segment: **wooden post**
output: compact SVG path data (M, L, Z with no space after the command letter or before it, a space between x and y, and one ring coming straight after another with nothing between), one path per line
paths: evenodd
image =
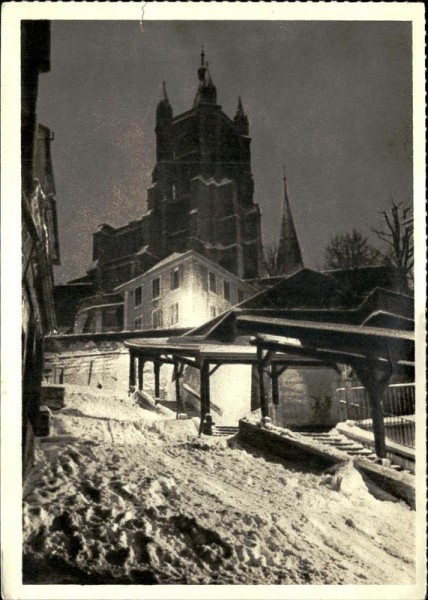
M372 419L375 448L376 455L380 458L386 458L387 454L385 439L385 431L382 398L389 379L389 374L383 373L379 374L379 370L368 363L367 364L355 366L355 370L359 379L367 390L369 400Z
M184 412L184 409L181 396L181 373L180 366L178 361L174 361L174 370L175 388L176 400L176 404L177 410L176 408L177 415Z
M372 384L365 386L368 393L373 424L375 448L376 455L380 458L386 458L387 455L385 439L385 431L383 410L382 403L382 398L385 387L386 386L377 382L372 382Z
M271 364L271 373L272 395L272 401L274 405L279 405L279 390L278 373L277 368L275 364Z
M129 380L129 387L130 391L134 388L135 388L136 381L135 364L135 357L132 351L130 351L130 359Z
M265 390L264 379L263 349L257 344L257 363L259 383L259 390L260 400L261 414L262 418L269 417L269 409Z
M142 391L143 389L143 384L144 366L145 362L143 358L142 357L138 357L138 390Z
M199 435L201 435L206 414L210 411L209 384L209 364L207 361L203 361L201 365L200 372L200 420Z
M160 400L160 368L161 364L159 358L155 358L154 361L154 367L155 389L155 400L156 402Z

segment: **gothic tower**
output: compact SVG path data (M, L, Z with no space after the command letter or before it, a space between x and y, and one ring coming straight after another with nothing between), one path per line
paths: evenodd
M284 168L283 183L283 192L282 215L277 258L278 273L284 275L288 275L302 268L303 268L303 261L291 211L287 188L287 181Z
M253 200L254 184L251 169L249 123L240 97L234 120L228 117L217 103L217 91L202 49L197 75L198 85L192 108L174 117L164 84L162 96L156 111L156 163L152 177L153 183L148 192L148 205L150 216L150 233L149 246L150 252L162 258L172 253L193 249L205 255L225 268L243 278L255 278L263 274L263 255L261 237L260 210Z

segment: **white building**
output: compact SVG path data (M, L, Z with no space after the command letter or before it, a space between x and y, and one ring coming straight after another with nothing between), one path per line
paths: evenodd
M236 276L212 261L194 251L172 254L141 275L117 287L114 292L124 294L124 318L123 329L128 331L137 330L163 329L193 327L200 325L254 294L255 290Z

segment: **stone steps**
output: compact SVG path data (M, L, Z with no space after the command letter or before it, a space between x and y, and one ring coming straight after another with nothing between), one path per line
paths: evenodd
M358 442L351 440L345 436L341 436L333 433L332 434L323 432L312 431L299 432L301 435L314 441L318 442L345 452L350 456L358 458L358 457L365 458L373 462L378 461L377 457L375 453ZM399 472L403 470L401 466L394 464L390 464L389 467Z
M219 425L214 425L212 429L212 435L214 436L221 437L219 436L225 437L229 437L237 434L239 430L239 426Z

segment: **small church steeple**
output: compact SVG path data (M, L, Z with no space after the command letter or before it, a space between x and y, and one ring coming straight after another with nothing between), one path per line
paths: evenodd
M288 275L304 267L303 261L291 211L287 187L287 179L285 173L285 168L283 165L283 192L282 215L277 259L278 271L280 275Z
M243 135L249 135L249 121L247 116L244 111L242 103L241 96L239 96L238 100L238 104L237 111L234 118L234 122L239 131Z

